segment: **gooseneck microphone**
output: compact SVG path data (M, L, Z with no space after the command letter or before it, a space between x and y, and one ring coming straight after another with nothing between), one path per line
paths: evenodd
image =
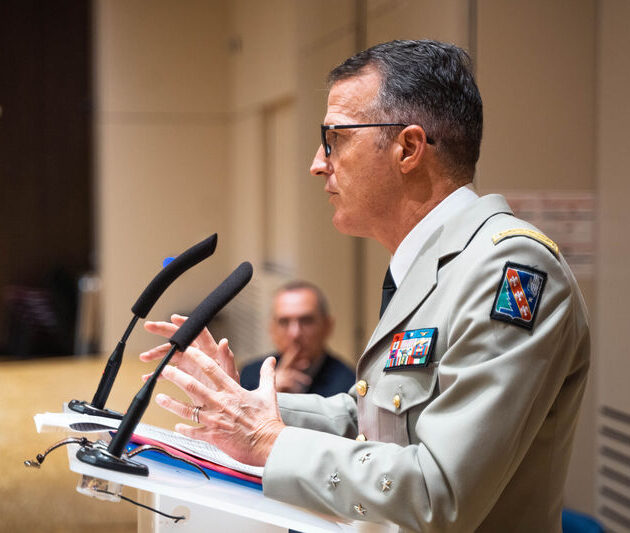
M83 462L96 466L126 473L148 476L148 466L122 457L123 452L134 431L148 407L151 397L159 376L176 351L183 352L198 335L208 322L231 300L245 287L252 277L253 271L252 265L248 262L243 262L212 292L203 300L188 318L169 340L172 346L167 354L158 365L153 373L133 399L119 426L118 430L107 447L103 444L96 443L92 446L83 446L77 452L77 458Z
M126 342L135 325L140 318L144 319L165 290L182 274L214 253L217 243L217 234L215 233L203 241L199 242L182 253L160 270L141 294L131 309L133 316L126 330L108 360L100 381L91 403L85 401L71 400L67 406L74 411L86 414L121 419L123 414L104 408L105 404L108 398L121 365Z

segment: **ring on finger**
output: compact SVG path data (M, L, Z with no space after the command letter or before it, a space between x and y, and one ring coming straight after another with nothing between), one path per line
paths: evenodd
M196 423L198 424L199 422L199 414L202 408L202 406L195 406L192 413L192 420Z

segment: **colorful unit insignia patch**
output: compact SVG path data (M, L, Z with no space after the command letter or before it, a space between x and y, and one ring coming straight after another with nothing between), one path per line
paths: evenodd
M437 339L438 328L427 328L400 332L394 335L390 349L389 356L384 368L385 371L414 366L419 367L426 367L430 361L432 352Z
M546 282L547 274L530 267L507 262L504 268L503 273L494 302L490 316L494 319L518 325L527 329L532 329L542 293Z

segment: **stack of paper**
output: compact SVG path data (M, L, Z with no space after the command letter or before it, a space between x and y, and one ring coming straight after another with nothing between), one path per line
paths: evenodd
M140 423L135 430L132 441L143 444L165 445L172 449L178 450L207 462L257 478L261 478L263 473L263 467L256 467L239 462L207 442L193 439L172 431L154 426ZM68 412L60 413L47 413L35 414L34 418L36 426L38 432L55 431L69 431L83 434L96 433L106 433L117 430L120 421L115 419ZM202 462L202 466L209 467Z

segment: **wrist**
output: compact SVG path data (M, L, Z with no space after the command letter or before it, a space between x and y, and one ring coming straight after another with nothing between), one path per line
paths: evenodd
M274 444L281 432L286 426L280 419L272 419L264 422L255 430L253 440L253 447L255 459L255 466L264 466L270 454Z

